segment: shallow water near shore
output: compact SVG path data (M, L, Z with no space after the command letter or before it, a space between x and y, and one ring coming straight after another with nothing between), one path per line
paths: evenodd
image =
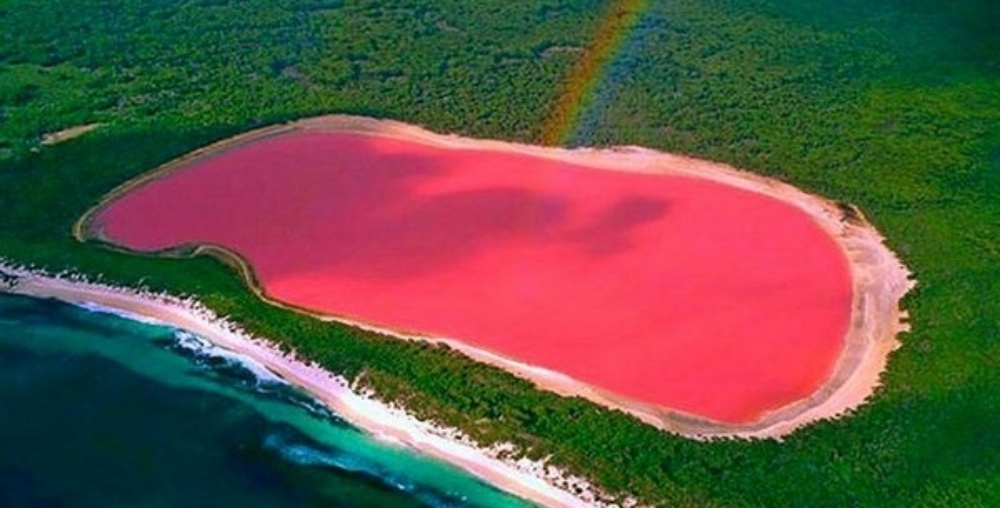
M0 294L0 405L6 409L0 415L0 507L220 506L453 507L524 507L526 502L506 494L457 469L399 446L383 443L346 424L319 403L251 361L219 349L197 337L164 326L133 321L56 302Z

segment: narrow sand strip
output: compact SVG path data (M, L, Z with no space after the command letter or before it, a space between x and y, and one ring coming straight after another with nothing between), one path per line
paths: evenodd
M168 163L115 189L75 224L74 233L79 240L101 239L100 232L90 229L90 221L114 199L150 181L202 159L212 157L262 139L296 131L344 132L390 137L451 149L504 151L566 162L593 169L703 178L764 195L795 206L807 214L839 244L850 263L853 291L851 322L840 358L828 380L811 396L771 412L751 424L725 424L667 408L626 399L555 372L528 365L457 340L377 327L352 320L349 316L330 316L307 311L270 299L255 278L251 266L234 253L212 245L162 253L168 256L213 255L238 268L257 295L274 305L409 340L445 343L476 360L500 367L559 394L582 396L605 406L626 411L652 426L698 439L717 436L780 437L814 421L840 416L859 406L872 395L887 364L889 354L900 345L896 336L907 329L905 312L900 309L900 301L915 283L899 260L884 244L884 239L855 207L813 196L782 182L717 163L635 147L607 149L562 149L438 134L399 122L341 115L307 119L248 132L203 148Z
M60 143L83 135L104 125L100 123L92 123L90 124L81 125L54 132L44 134L41 141L41 145L52 145Z
M4 265L0 259L0 291L39 298L53 298L67 303L92 305L166 324L202 337L223 348L255 360L282 378L303 389L324 403L351 424L391 443L399 443L456 466L500 489L545 506L566 507L600 506L592 488L582 479L562 475L549 466L524 460L507 462L496 457L503 446L486 449L479 448L455 429L444 429L416 420L402 411L351 390L346 380L312 364L308 364L282 352L268 342L248 336L234 325L216 316L196 302L86 282L82 277L54 277ZM569 487L580 495L570 494Z

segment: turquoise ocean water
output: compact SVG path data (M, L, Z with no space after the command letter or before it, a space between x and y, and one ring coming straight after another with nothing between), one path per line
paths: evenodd
M253 363L215 348L201 339L167 327L141 323L56 302L0 294L0 432L0 506L7 508L116 507L449 507L453 506L520 507L529 505L447 465L398 446L382 443L350 426L309 397Z

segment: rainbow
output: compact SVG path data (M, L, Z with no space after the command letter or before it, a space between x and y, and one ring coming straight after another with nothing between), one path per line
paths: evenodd
M545 145L559 145L566 144L594 95L595 90L602 80L607 71L608 65L613 61L627 38L651 3L651 0L612 0L612 4L602 17L592 44L577 63L568 77L564 90L542 129L540 142Z

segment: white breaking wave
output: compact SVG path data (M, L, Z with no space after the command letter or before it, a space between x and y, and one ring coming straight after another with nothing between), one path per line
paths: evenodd
M250 358L219 347L207 340L194 334L180 330L175 330L174 335L177 340L178 346L200 357L209 357L222 359L231 364L235 364L253 374L257 381L257 385L274 384L289 385L289 383L275 374L260 363Z
M376 466L345 454L330 453L309 445L291 442L285 437L279 434L270 434L265 438L264 447L280 454L283 459L293 463L305 466L324 466L355 473L361 473L376 477L381 477L383 472Z
M93 313L107 314L149 325L160 326L169 326L168 324L161 321L138 314L104 306L86 301L70 303L77 307Z
M280 433L270 434L265 438L264 447L277 453L285 460L301 466L327 467L351 473L360 474L376 479L384 485L417 498L426 505L435 508L451 508L468 506L467 497L454 494L443 494L406 480L399 476L391 473L375 464L345 453L329 452L307 444L295 443Z

